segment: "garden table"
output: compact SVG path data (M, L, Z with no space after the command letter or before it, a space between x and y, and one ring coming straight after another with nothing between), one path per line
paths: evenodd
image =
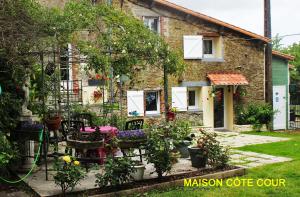
M106 156L107 152L105 148L105 144L109 142L113 137L117 136L118 130L116 127L108 126L98 126L94 127L85 127L85 128L80 130L81 132L85 132L89 133L94 132L99 129L99 132L102 134L104 134L104 142L103 146L100 147L96 150L98 150L98 154L100 158L100 164L103 164L104 162L104 158L106 158Z

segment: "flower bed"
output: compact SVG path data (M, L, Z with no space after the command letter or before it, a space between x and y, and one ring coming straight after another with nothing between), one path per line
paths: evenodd
M176 186L181 187L184 185L184 179L190 178L198 180L201 179L222 179L239 176L242 176L246 174L245 169L243 168L232 166L226 166L225 168L219 169L208 168L200 169L196 171L179 174L175 175L171 175L164 177L160 179L155 178L151 179L146 179L139 181L132 182L121 185L117 187L107 186L100 189L99 188L87 190L83 192L73 192L73 194L80 194L84 193L89 195L106 196L106 197L120 195L118 196L123 196L147 192L153 190L157 189L159 190L163 190L167 188Z

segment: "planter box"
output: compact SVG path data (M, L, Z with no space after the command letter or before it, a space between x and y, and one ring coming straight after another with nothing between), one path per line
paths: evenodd
M118 146L122 149L124 149L139 148L144 144L146 143L147 139L140 139L136 140L120 140L118 145L120 145Z
M244 132L253 131L253 125L238 125L234 124L233 131L238 132ZM261 131L267 131L267 129L266 125L263 125L262 129L261 127Z
M124 190L122 190L110 193L100 194L96 194L92 196L99 197L106 197L125 196L130 196L134 194L143 193L141 194L148 192L152 190L166 190L166 188L175 187L183 187L184 185L184 181L185 179L179 179L171 181L159 183L151 185L136 188ZM186 179L199 180L200 179L224 179L233 177L242 176L246 174L246 170L243 168L239 168L237 169L236 169L225 171L208 174L200 176L188 177Z
M103 80L91 79L89 79L88 81L88 85L91 86L102 86L106 84L106 80L101 79Z

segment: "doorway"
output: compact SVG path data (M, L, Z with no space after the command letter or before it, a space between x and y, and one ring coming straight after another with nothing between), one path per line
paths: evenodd
M273 125L273 129L276 130L281 130L286 129L287 116L286 92L286 86L282 85L284 86L273 86L273 108L276 112L274 116Z
M224 128L224 88L217 88L215 89L214 106L214 128Z

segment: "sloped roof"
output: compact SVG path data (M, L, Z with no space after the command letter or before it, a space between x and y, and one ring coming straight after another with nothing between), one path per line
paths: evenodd
M272 51L272 55L276 56L280 58L285 59L289 61L293 61L295 58L295 57L281 52L274 50Z
M251 38L255 39L260 40L267 43L271 41L271 39L246 30L228 23L222 21L212 17L206 15L186 8L170 2L165 0L152 0L153 4L154 7L156 4L164 6L171 9L185 13L205 21L218 25L225 27L234 31L250 37Z
M213 85L248 85L249 83L244 75L240 74L241 73L237 73L231 72L233 73L227 72L218 72L214 73L211 73L207 74L207 76Z

